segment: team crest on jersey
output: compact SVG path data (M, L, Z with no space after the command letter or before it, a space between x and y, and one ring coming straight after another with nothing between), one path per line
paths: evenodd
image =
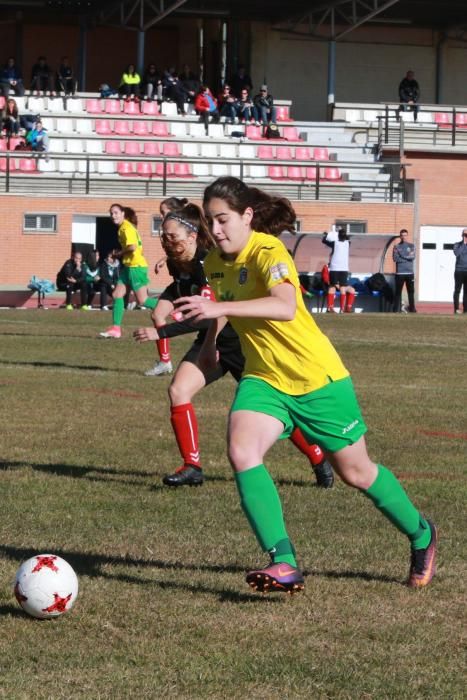
M270 268L270 273L272 281L276 281L288 278L289 274L287 264L283 262L280 262Z
M239 273L239 277L238 281L240 285L242 285L246 283L248 276L248 271L246 267L242 267Z

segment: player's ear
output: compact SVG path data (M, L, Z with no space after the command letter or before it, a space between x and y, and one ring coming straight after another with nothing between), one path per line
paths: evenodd
M254 214L253 210L251 207L247 207L244 212L242 216L243 220L244 220L245 224L250 225Z

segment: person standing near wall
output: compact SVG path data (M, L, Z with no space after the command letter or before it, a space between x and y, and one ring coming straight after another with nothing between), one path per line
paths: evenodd
M454 277L455 283L453 299L454 303L454 314L460 314L459 303L460 292L463 286L463 314L467 313L467 228L464 228L462 232L462 240L454 244L453 251L456 258Z
M401 303L402 291L405 283L408 296L408 311L413 313L416 312L414 297L415 282L414 281L414 265L416 253L414 244L408 241L409 235L407 229L401 229L400 234L400 241L393 247L393 260L396 264L395 285L395 294L393 312L401 312Z

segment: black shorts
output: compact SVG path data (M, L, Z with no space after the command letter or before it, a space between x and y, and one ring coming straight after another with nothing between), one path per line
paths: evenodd
M329 271L330 281L330 286L347 286L348 284L349 273L346 271Z
M206 375L206 385L215 382L229 372L237 382L240 381L244 367L245 362L241 349L239 338L232 329L227 329L218 336L217 343L217 347L219 354L219 362L216 368ZM204 339L205 334L201 333L182 359L182 361L190 362L196 364Z

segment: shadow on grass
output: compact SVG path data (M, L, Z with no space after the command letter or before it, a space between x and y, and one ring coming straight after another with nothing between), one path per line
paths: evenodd
M117 371L113 368L96 365L75 365L62 362L36 361L16 361L0 360L0 364L14 366L20 366L39 367L55 369L58 368L63 368L77 370L94 371L113 372Z
M394 577L373 573L361 571L339 570L340 571L332 570L321 570L317 571L305 570L303 572L304 577L310 577L336 579L353 579L372 582L378 581L384 583L400 583L400 579Z
M141 568L145 567L167 571L230 573L245 574L245 568L234 565L194 564L173 563L155 559L143 559L67 551L54 549L53 553L63 558L72 565L78 576L83 575L93 578L102 578L132 584L155 586L164 589L183 590L193 593L199 593L217 596L221 602L263 602L267 600L271 602L278 599L267 599L257 594L244 593L220 588L206 586L200 583L177 581L159 581L152 579L147 579L124 573L113 574L100 568L106 566L123 566ZM0 545L0 554L8 558L17 560L18 565L38 553L37 549ZM0 609L0 615L11 614L12 608L3 605Z

